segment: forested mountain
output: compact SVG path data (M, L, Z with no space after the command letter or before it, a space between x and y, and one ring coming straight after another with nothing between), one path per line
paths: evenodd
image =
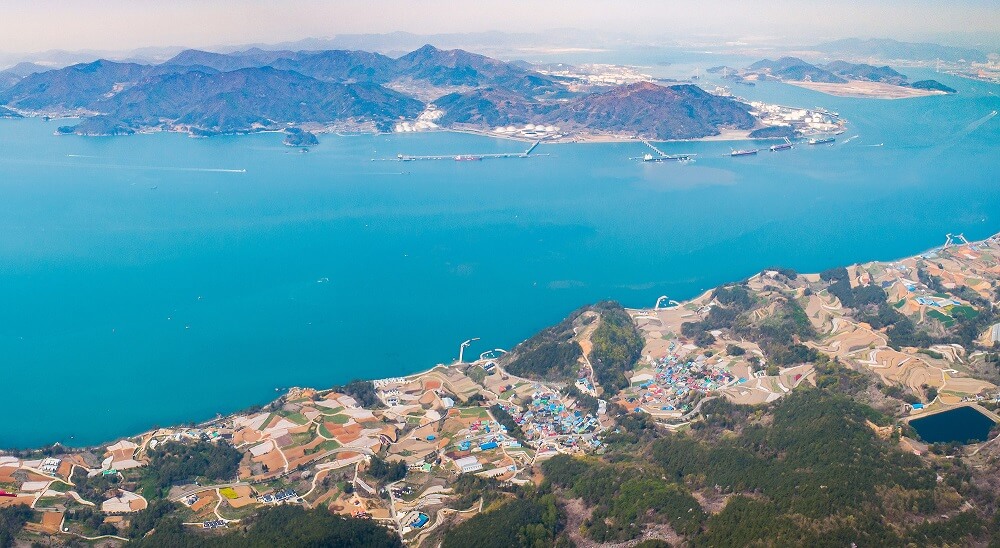
M624 133L655 139L687 139L719 134L720 128L751 129L756 122L747 105L727 98L710 94L695 85L662 86L650 83L637 83L558 102L542 102L509 90L491 88L447 95L434 103L446 111L442 120L447 123L477 124L484 123L491 126L532 123L557 125L567 130L590 128L607 132Z
M710 94L695 85L661 86L645 82L618 87L606 92L593 94L561 104L550 112L546 112L544 117L557 125L594 127L609 131L634 133L647 138L666 139L687 139L719 134L719 128L751 129L756 121L750 114L748 106L728 98Z
M747 68L748 72L772 77L782 80L833 83L845 83L850 80L877 82L886 84L955 93L955 90L934 80L925 80L909 84L907 76L887 66L880 67L862 63L852 63L841 60L836 60L824 65L812 64L794 57L783 57L774 61L766 59L754 63Z
M147 129L181 130L197 134L234 133L283 128L291 124L313 123L388 131L399 120L414 120L430 99L443 113L438 125L458 124L480 128L532 123L564 126L568 129L632 134L661 139L694 138L717 134L724 127L751 129L755 124L747 106L732 99L711 95L694 86L660 86L646 82L593 93L571 91L564 80L544 76L522 63L510 63L462 50L443 50L427 45L396 59L370 52L347 50L305 51L276 51L253 49L227 54L188 49L158 66L102 60L16 77L10 88L0 92L0 104L24 114L90 116L66 132L94 135L126 134Z
M795 57L783 57L773 61L768 59L755 62L748 67L749 71L761 73L783 80L806 81L833 83L846 83L845 79L838 76L829 71Z
M841 395L818 389L802 390L763 408L736 406L719 399L706 404L703 419L688 434L660 433L646 418L619 416L620 429L608 437L609 451L601 458L554 457L542 463L545 480L540 488L522 490L509 500L448 532L445 547L467 541L502 546L489 540L530 531L541 545L626 542L639 538L643 531L656 530L655 538L670 537L687 546L860 546L967 545L979 543L998 532L998 522L985 520L961 501L971 487L962 482L960 469L936 470L895 445L895 438L882 439L871 425L886 424L890 419ZM547 517L545 509L555 499L554 516Z
M907 77L887 66L878 67L867 64L855 64L838 60L825 65L825 68L830 71L846 78L887 83L896 85L900 85L906 82Z

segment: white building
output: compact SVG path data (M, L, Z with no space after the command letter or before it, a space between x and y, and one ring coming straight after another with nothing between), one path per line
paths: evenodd
M456 466L460 469L462 473L469 473L478 471L483 469L483 465L473 456L470 456L455 460Z

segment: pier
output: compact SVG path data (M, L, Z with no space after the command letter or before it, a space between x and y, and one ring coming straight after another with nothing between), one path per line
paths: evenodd
M648 140L642 140L641 142L654 151L657 155L647 154L643 156L630 158L630 160L640 160L644 162L662 162L671 161L686 162L693 161L695 154L678 154L668 155L659 149Z
M371 160L402 161L449 160L458 161L480 161L486 159L519 158L529 158L540 142L535 140L529 148L522 152L500 153L483 153L448 155L415 155L399 154L394 158L374 158ZM534 156L541 156L537 154Z

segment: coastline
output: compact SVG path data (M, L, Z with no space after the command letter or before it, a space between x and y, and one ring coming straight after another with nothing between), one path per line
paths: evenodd
M51 444L29 448L8 448L0 447L0 456L14 451L34 453L39 452L49 447L59 447L70 453L83 452L103 448L113 441L147 437L164 428L184 428L176 423L175 425L165 427L157 426L139 433L114 437L107 441L95 444L79 446L66 445L58 441ZM183 424L190 424L197 428L203 428L245 415L255 408L268 406L291 394L295 394L310 390L320 393L332 392L337 386L322 388L292 386L281 390L281 395L268 401L241 408L225 414L218 414L213 418L198 422L192 421ZM475 363L475 360L449 363L438 363L425 369L401 376L374 379L362 378L354 379L373 383L386 382L411 382L431 373L440 368L445 368L462 363ZM714 288L709 288L672 306L658 309L654 307L626 308L629 313L640 313L681 309L690 304L704 299ZM942 250L946 246L942 244L927 248L919 252L904 256L885 259L874 259L868 262L897 262ZM968 241L968 245L975 245L990 241L1000 241L1000 231L980 240ZM931 413L925 412L909 418L919 418L938 412L936 409ZM867 263L853 263L844 267L849 269ZM942 411L954 407L948 404ZM814 273L803 273L802 275L818 275ZM752 278L761 274L757 273Z
M615 143L641 143L645 141L661 143L754 141L781 141L783 137L752 137L751 132L768 126L759 123L753 128L746 130L719 127L717 134L691 138L669 139L595 130L579 129L562 135L537 137L496 132L492 128L460 125L408 132L392 131L380 131L370 122L327 123L308 121L287 124L287 127L260 127L229 131L217 131L188 126L152 126L136 128L133 133L84 133L53 131L53 136L108 137L173 133L184 134L192 138L207 138L215 136L235 136L265 133L285 133L287 128L297 128L319 135L356 136L371 135L375 136L451 132L526 143L560 144ZM46 122L81 121L94 113L26 111L14 110L22 119L41 118Z
M839 97L867 99L882 99L891 100L943 95L949 94L943 91L928 90L869 81L853 80L843 83L831 83L787 80L782 82L790 85Z

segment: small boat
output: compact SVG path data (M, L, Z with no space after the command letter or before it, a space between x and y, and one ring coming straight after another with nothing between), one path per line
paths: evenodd
M759 151L759 149L736 149L732 150L730 156L734 157L741 156L756 155Z
M455 157L455 161L479 161L483 158L479 156L469 155L459 155Z

